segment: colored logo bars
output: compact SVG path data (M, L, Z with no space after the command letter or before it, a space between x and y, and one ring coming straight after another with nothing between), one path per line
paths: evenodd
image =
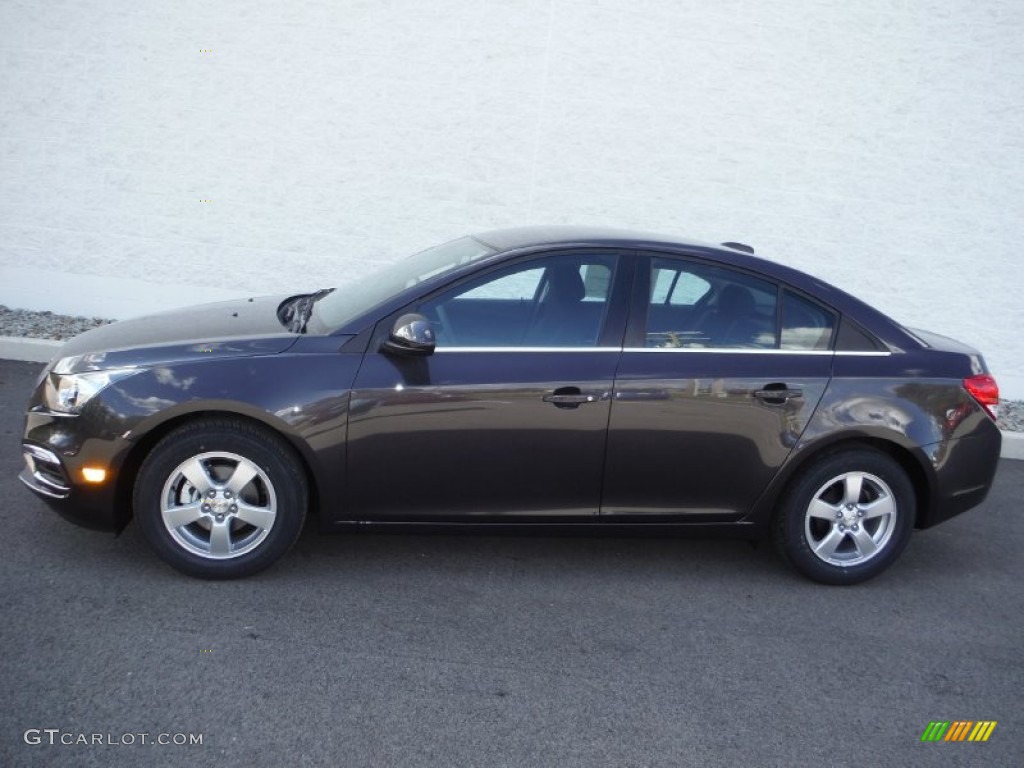
M921 736L921 741L970 741L983 742L988 740L998 721L931 721Z

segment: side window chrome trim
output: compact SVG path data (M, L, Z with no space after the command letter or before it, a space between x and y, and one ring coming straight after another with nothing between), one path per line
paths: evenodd
M797 355L830 356L834 354L832 350L792 350L771 348L703 348L657 347L628 347L623 350L629 352L660 353L714 354L774 355Z
M627 352L662 353L719 354L774 355L842 356L856 356L875 357L892 355L890 351L843 351L821 350L791 349L704 348L681 348L667 347L663 348L627 347L623 351Z
M464 347L437 347L434 353L466 353L470 352L501 353L553 353L618 352L712 354L781 355L834 356L855 357L887 357L893 353L886 351L846 351L783 349L700 348L594 347L524 347L506 346L500 347L478 346Z
M614 352L618 353L622 351L622 347L546 347L504 346L476 346L454 347L439 347L435 347L435 354L440 353L491 352L518 353L536 353L559 352L579 353L586 352Z

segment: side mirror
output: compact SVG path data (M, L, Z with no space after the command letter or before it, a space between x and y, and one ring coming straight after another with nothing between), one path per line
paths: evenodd
M434 352L436 344L435 334L428 320L423 316L414 312L400 316L395 322L389 336L382 346L383 351L401 355L429 355Z

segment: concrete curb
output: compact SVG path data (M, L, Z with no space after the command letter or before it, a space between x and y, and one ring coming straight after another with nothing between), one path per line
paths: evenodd
M0 336L0 359L47 363L57 352L64 342L46 339Z
M50 361L64 342L45 339L0 336L0 359L45 363ZM1002 443L1001 458L1024 460L1024 432L1014 432L1002 431Z
M1002 441L1001 458L1024 460L1024 433L1020 432L1014 432L1002 431Z

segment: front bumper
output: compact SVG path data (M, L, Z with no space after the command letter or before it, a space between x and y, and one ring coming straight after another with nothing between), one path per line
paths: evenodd
M72 488L64 495L58 495L49 487L38 480L27 467L19 475L19 479L43 501L63 518L79 526L95 530L110 531L120 531L126 522L117 513L112 494L105 489L100 491L84 488Z
M62 517L80 526L97 530L120 531L130 518L129 504L118 495L118 476L130 443L118 437L95 430L95 424L79 417L55 416L42 410L32 410L27 413L25 434L22 443L24 467L19 476L22 483ZM88 466L104 467L107 476L103 483L87 483L81 470Z
M23 457L27 466L19 476L20 480L32 490L42 495L56 499L66 499L70 494L71 486L59 457L51 450L29 443L23 443Z

